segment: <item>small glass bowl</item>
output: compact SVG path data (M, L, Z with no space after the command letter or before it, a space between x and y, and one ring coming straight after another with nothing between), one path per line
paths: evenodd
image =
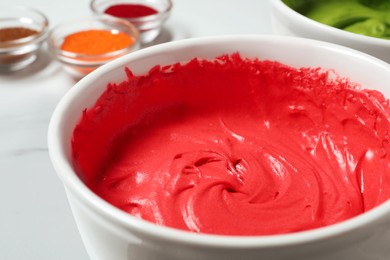
M97 15L92 17L66 22L56 26L50 31L48 39L48 47L49 51L54 58L64 65L65 69L76 78L81 78L83 77L105 63L129 53L135 50L139 49L139 34L137 29L132 24L125 20L106 15ZM92 55L66 51L62 50L61 47L66 37L75 33L88 30L100 30L117 31L128 34L133 40L133 44L129 45L122 49L102 54L96 54Z
M46 16L40 12L29 7L17 6L13 7L1 6L0 9L0 29L22 28L36 31L38 33L21 38L10 40L4 40L0 41L0 72L10 72L19 70L25 68L36 60L38 51L48 34L49 26L49 22Z
M116 18L120 18L125 19L135 25L139 31L140 35L141 43L144 44L148 43L154 40L161 32L161 28L164 23L168 18L172 9L173 4L171 0L92 0L90 4L93 13L98 14L104 14L107 9L111 6L122 4L132 4L143 5L155 9L158 13L135 18L118 17Z

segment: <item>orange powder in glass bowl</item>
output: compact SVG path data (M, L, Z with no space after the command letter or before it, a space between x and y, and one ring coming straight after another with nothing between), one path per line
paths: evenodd
M110 52L117 51L126 48L134 43L134 39L129 35L125 33L114 30L87 30L83 31L77 32L66 37L61 47L62 50L75 53L92 55L103 54Z
M138 30L130 23L124 20L106 16L94 16L94 17L67 22L56 27L50 32L48 43L49 49L53 56L64 65L65 69L77 78L81 78L105 63L129 53L139 48L139 37Z

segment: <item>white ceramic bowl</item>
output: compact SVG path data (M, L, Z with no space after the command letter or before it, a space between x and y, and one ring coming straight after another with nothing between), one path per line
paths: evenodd
M183 40L159 45L134 52L104 65L82 79L66 95L58 105L51 119L48 137L50 156L56 171L63 183L81 235L91 259L99 260L156 259L162 260L191 259L215 260L238 259L242 260L255 259L277 260L286 259L310 259L323 260L338 259L349 260L386 259L390 258L390 200L368 212L341 223L318 229L291 234L268 236L222 236L191 233L157 225L134 217L111 205L89 190L78 177L72 165L70 141L74 127L85 108L91 107L105 89L108 82L120 82L126 78L123 67L127 66L136 74L143 74L156 64L171 64L180 61L187 61L194 57L211 58L224 54L238 51L243 56L274 60L296 67L320 67L328 69L334 69L337 73L365 86L370 86L382 91L386 96L390 96L390 65L369 55L344 47L328 43L305 39L274 36L224 36Z
M281 35L302 37L326 41L349 47L370 54L387 62L390 62L390 40L383 39L366 36L349 32L326 25L318 22L306 17L289 7L281 0L270 0L271 5L272 23L274 33Z

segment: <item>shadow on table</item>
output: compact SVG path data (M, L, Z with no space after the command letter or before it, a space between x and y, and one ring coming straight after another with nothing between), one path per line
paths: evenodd
M151 42L142 45L141 48L144 48L159 44L164 43L171 41L173 37L172 38L172 34L170 31L163 27L161 30L160 34Z
M51 63L52 59L49 54L47 50L45 48L41 48L38 52L37 57L37 59L31 64L25 68L17 71L0 71L0 76L5 76L12 80L12 79L19 80L23 78L25 78L37 73L42 70L44 69Z

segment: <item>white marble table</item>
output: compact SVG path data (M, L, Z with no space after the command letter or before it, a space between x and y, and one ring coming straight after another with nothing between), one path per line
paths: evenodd
M37 61L27 69L11 74L0 74L0 220L0 259L9 260L53 260L57 259L76 260L88 259L68 205L63 187L54 171L49 158L47 144L47 130L51 115L57 103L76 82L63 70L59 64L51 59L44 47ZM174 0L174 8L171 16L165 27L164 32L157 40L158 43L192 37L227 34L271 34L268 0ZM88 0L69 0L65 1L53 0L0 0L0 5L26 5L40 10L48 16L52 27L61 22L91 15Z

